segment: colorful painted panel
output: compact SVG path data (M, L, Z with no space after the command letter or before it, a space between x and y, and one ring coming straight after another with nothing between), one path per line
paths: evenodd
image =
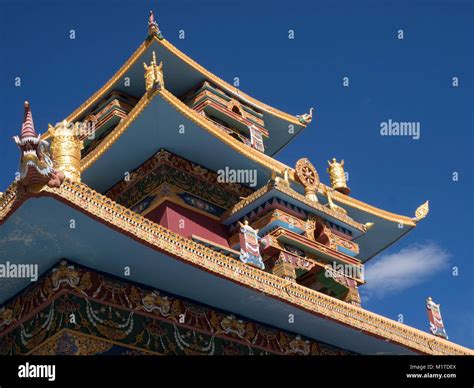
M158 291L106 276L64 260L40 280L0 309L0 355L43 354L146 354L185 355L191 354L210 355L259 355L264 354L297 355L351 354L346 351L278 329L250 321L234 314L217 310Z
M265 267L263 260L260 253L259 242L258 230L253 229L247 222L245 224L241 224L240 233L240 260L245 263L252 265L259 268L263 270Z
M166 182L222 208L227 209L240 200L240 197L249 195L253 192L250 188L233 183L218 182L217 174L198 165L172 154L162 149L150 159L132 173L127 181L122 180L105 194L110 198L127 207L132 207L152 192L162 183Z

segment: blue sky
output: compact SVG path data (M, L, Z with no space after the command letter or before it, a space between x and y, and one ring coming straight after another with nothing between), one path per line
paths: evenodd
M472 1L358 1L356 6L353 1L175 1L0 1L0 84L0 191L4 190L13 179L19 158L18 151L11 138L20 128L24 100L28 99L32 106L36 129L43 133L49 122L54 123L64 118L107 80L145 38L147 13L152 8L165 37L208 69L229 82L239 76L241 89L258 99L289 113L300 114L315 106L316 112L314 122L277 157L292 166L300 157L309 157L327 183L326 161L333 157L345 159L353 196L381 208L412 217L417 206L430 199L431 213L412 233L375 259L367 274L369 284L363 294L364 308L394 319L403 313L404 323L426 331L428 326L424 303L428 295L440 304L450 340L474 348L473 228L472 224L474 91L473 76L474 5ZM390 120L420 122L422 135L418 141L408 137L382 137L379 123ZM15 77L21 77L22 87L14 87ZM459 87L452 87L452 77L459 77ZM76 30L76 40L69 40L70 29ZM178 30L185 30L185 40L178 39ZM452 276L452 266L459 267L459 276ZM403 30L404 40L397 39L397 30ZM343 87L343 77L349 77L349 87ZM289 29L294 30L295 39L288 39ZM459 173L459 181L453 181L453 172Z

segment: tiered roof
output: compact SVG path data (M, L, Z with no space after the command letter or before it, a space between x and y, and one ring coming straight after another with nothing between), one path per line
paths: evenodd
M228 135L217 125L188 106L178 96L205 81L211 82L237 100L261 112L271 139L270 149L278 150L294 137L287 137L289 125L294 125L296 135L311 121L312 115L293 116L259 102L215 76L181 52L165 39L151 15L148 37L109 81L66 119L67 123L83 121L97 109L104 97L114 91L140 96L137 103L103 139L81 159L82 183L66 178L59 187L44 187L33 191L14 182L0 199L0 234L7 248L0 253L0 259L36 262L45 270L64 257L92 268L120 276L124 266L134 264L132 280L151 286L161 286L178 295L191 295L194 299L219 307L237 311L243 315L362 353L371 353L382 348L384 353L473 354L471 350L436 337L244 264L234 258L235 254L225 246L220 252L200 241L185 238L117 203L101 193L117 185L123 177L123 171L133 171L162 148L185 156L191 161L214 171L226 164L234 168L258 169L258 183L256 191L232 205L221 218L221 222L230 226L261 202L275 198L285 201L309 213L322 214L349 229L356 237L361 250L360 261L364 262L411 230L427 214L427 206L420 208L415 217L401 216L364 203L321 184L316 194L319 202L309 200L304 194L294 169ZM164 85L153 90L144 89L142 62L149 62L153 51L163 62ZM0 305L24 287L25 283L13 281L0 294ZM330 190L334 202L346 210L341 213L322 201ZM295 327L281 321L290 312L298 315ZM122 81L125 76L137 80L132 89L123 90ZM186 139L182 137L176 129L178 123L186 127ZM71 220L75 220L75 229L66 227ZM54 141L54 137L44 135L43 140ZM130 253L136 258L130 263ZM29 245L22 244L28 238Z

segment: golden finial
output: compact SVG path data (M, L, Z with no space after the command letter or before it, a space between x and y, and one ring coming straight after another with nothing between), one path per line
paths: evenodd
M429 201L427 200L426 202L421 205L416 209L415 216L413 219L417 222L423 219L428 215L429 211Z
M83 147L83 143L80 139L80 134L77 126L72 123L67 122L67 120L63 120L60 124L55 127L50 124L48 126L48 131L52 138L51 143L51 152L55 170L61 171L65 177L73 181L81 181L81 151Z
M152 60L149 66L145 62L143 64L145 71L145 81L146 91L155 90L161 90L164 86L164 80L163 76L162 67L163 65L161 61L159 65L157 65L156 54L154 50L152 53Z
M332 158L332 162L327 161L329 166L327 170L330 176L330 180L332 188L340 193L348 195L350 193L350 189L347 185L346 178L344 170L344 160L341 160L341 163L337 162L336 158Z

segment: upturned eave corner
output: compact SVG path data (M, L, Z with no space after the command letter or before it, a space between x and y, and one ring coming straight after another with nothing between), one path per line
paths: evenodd
M312 114L313 108L310 109L309 113L298 115L292 115L270 106L258 100L243 92L239 89L231 85L206 69L186 54L180 50L165 38L154 35L152 39L188 65L189 66L203 75L203 77L209 80L236 97L255 106L265 112L287 122L304 128L310 124L312 120Z

